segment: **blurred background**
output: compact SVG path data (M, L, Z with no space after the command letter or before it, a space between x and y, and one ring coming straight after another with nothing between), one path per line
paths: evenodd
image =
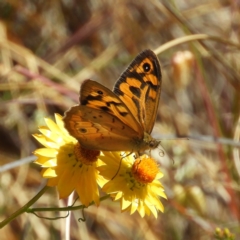
M116 80L136 55L148 47L157 53L162 67L163 79L161 98L156 123L152 135L161 139L162 151L157 150L152 153L159 162L164 175L162 181L169 200L162 200L166 212L160 213L157 220L152 216L143 218L137 213L130 216L129 212L120 213L119 202L103 201L99 207L91 206L85 212L86 222L77 222L82 215L81 211L74 211L71 220L70 239L164 239L168 240L189 239L234 239L240 239L240 206L239 181L240 169L239 152L240 118L240 1L215 0L207 1L128 0L116 1L104 0L100 1L60 0L39 1L25 0L0 0L0 173L0 222L30 200L45 184L40 174L40 169L33 163L32 152L41 146L33 139L32 134L38 132L38 126L45 125L44 117L54 118L54 113L62 114L70 107L78 102L78 94L80 85L83 80L90 78L112 88ZM25 213L0 230L1 239L64 239L65 229L65 219L50 221ZM60 201L54 188L38 200L34 207L66 206L66 201ZM229 238L217 238L214 234L217 227L221 229L229 228ZM177 139L177 136L187 136L187 139ZM41 213L46 218L54 214Z

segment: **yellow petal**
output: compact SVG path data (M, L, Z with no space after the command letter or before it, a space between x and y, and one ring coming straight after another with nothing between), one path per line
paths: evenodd
M135 202L134 200L131 205L130 214L132 214L137 210L138 206L138 201L137 198Z
M39 129L40 132L47 138L53 142L57 143L59 145L63 144L65 142L62 135L60 135L56 132L53 132L48 129Z
M120 191L118 192L117 193L114 200L117 200L121 198L122 196L122 192Z
M58 114L55 114L55 118L56 122L59 127L59 128L64 135L68 136L69 134L67 130L65 129L63 119L62 121L62 116Z
M155 218L157 219L158 215L157 211L155 207L156 206L148 205L148 207L151 211ZM150 215L150 214L149 213L149 215Z
M122 200L122 208L123 210L127 208L131 205L132 202L130 200L126 199L123 197Z
M57 166L56 159L55 157L55 159L51 159L47 161L45 161L42 165L43 168L49 167L53 167Z
M138 211L139 213L142 218L145 216L145 208L141 200L139 204Z
M51 168L48 168L44 171L43 176L44 178L48 178L55 177L57 176L55 170Z
M58 125L52 120L48 118L43 119L45 120L46 124L50 130L51 132L55 132L56 133L61 131Z
M33 162L40 165L42 165L43 164L50 159L51 159L51 158L39 155L34 153L38 158L36 158L38 159Z
M47 157L56 157L56 156L58 153L58 151L54 149L42 148L40 148L36 150L35 149L34 154L35 154Z
M56 177L48 179L47 186L48 186L52 187L57 186L58 182L58 177Z
M60 178L58 184L59 198L65 198L69 196L73 191L75 187L75 184L71 183L72 178L70 170L69 172L67 168L66 171L62 172L60 176Z
M55 144L57 143L52 142L47 139L46 138L46 137L41 134L34 134L33 137L39 142L43 145L48 148L54 148L58 149L59 147L59 145Z
M165 175L161 172L158 172L155 179L159 179L163 177Z

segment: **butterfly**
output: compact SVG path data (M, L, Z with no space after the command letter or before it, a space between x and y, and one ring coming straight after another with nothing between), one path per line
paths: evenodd
M65 114L63 119L65 126L69 133L78 140L82 147L93 150L108 151L119 151L142 152L148 149L154 149L159 145L160 141L152 138L150 134L155 123L161 90L162 75L160 65L157 57L152 50L145 50L136 57L122 74L115 84L113 91L93 80L86 80L81 84L80 91L80 104L72 107Z

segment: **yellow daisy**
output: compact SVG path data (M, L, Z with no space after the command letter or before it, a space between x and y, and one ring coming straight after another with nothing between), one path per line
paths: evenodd
M34 153L37 157L36 163L42 166L43 169L41 173L43 177L48 179L47 186L56 186L59 193L59 198L66 198L75 190L78 194L82 203L87 206L94 201L98 206L99 202L99 198L98 183L101 187L104 183L104 179L98 174L97 166L99 166L98 156L100 155L100 151L87 150L81 147L77 140L68 134L67 130L64 127L61 115L55 114L56 123L50 119L45 118L46 126L40 127L39 130L42 134L36 134L32 135L46 148L40 148L34 151Z
M106 165L98 167L101 175L109 181L103 186L102 190L109 194L116 200L121 200L121 207L122 211L130 211L131 215L137 210L142 218L146 214L148 215L153 214L156 219L157 217L158 211L164 212L164 208L159 198L160 197L166 198L163 187L159 180L163 175L159 169L155 160L145 155L137 159L134 158L134 154L127 155L127 153L111 152L103 152L99 157Z

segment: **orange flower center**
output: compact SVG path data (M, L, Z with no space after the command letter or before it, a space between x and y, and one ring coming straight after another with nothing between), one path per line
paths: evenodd
M78 142L74 147L74 152L76 159L84 164L88 165L92 165L95 161L97 161L99 154L100 156L100 151L86 149L82 147Z
M140 182L143 183L151 183L155 178L159 170L157 164L155 160L151 158L147 158L145 157L141 159L140 158L136 159L132 167L132 173L135 179Z

